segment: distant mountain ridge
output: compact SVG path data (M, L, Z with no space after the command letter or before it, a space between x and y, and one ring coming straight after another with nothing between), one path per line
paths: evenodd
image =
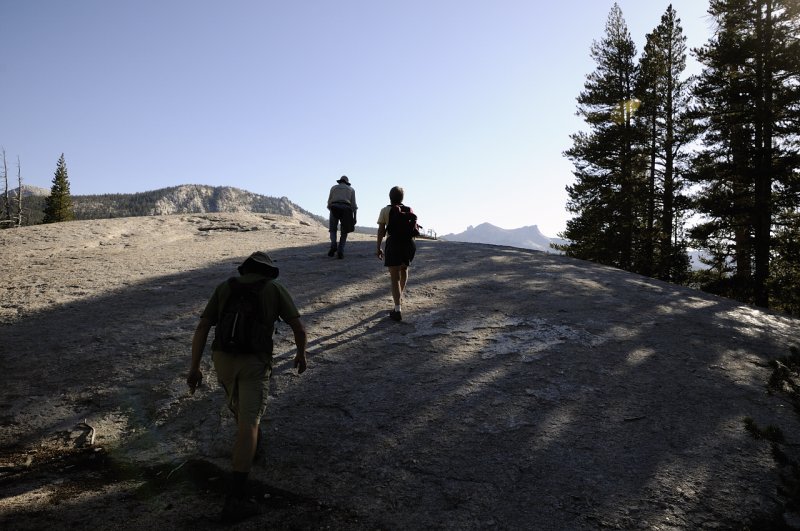
M477 226L469 226L466 231L456 234L448 234L440 237L444 240L471 243L478 243L500 245L557 253L557 251L551 247L551 243L558 244L566 244L564 239L547 237L540 231L536 225L527 226L515 229L504 229L488 223L484 223Z
M22 185L22 194L23 198L27 197L36 196L43 196L45 197L50 195L50 190L45 188L29 185ZM20 188L9 189L9 197L17 197Z
M327 226L327 219L309 212L285 197L278 198L259 194L233 187L186 184L144 192L125 194L71 195L76 219L97 219L177 214L229 212L248 212L272 214L299 218L313 224L319 223ZM458 234L450 234L439 237L443 240L501 245L558 253L550 247L550 243L566 243L562 239L544 236L535 225L513 229L502 229L486 222ZM46 199L50 191L43 188L25 185L23 191L24 225L41 224ZM357 232L375 234L378 230L373 227L357 227ZM10 190L10 195L16 195L17 190Z
M190 213L239 212L243 211L297 217L313 223L324 223L322 218L307 211L285 197L278 198L254 193L233 187L224 186L193 185L189 184L130 194L71 195L76 219L96 219ZM36 224L41 222L45 201L49 191L43 195L31 194L28 186L22 189L27 198L22 205L27 214L27 224Z

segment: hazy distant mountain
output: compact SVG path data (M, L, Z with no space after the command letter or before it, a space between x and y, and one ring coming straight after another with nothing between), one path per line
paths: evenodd
M296 217L315 223L324 221L321 217L308 212L285 197L277 198L258 194L232 187L215 187L204 185L182 185L151 191L129 194L71 195L76 219L96 219L186 213L229 212L238 212L242 211L273 214ZM43 216L45 199L49 194L49 190L45 190L45 194L41 196L31 195L23 204L23 208L26 213L26 224L40 223ZM26 193L32 187L23 187Z
M474 243L480 243L509 246L549 252L558 252L550 247L551 243L563 244L567 242L559 238L553 238L543 235L536 225L528 226L515 229L503 229L488 223L484 223L475 227L469 226L466 231L458 234L449 234L440 237L444 240Z
M45 188L23 184L21 188L22 188L22 194L23 198L28 197L34 196L45 197L50 195L50 190ZM9 196L13 197L17 197L18 192L20 188L15 188L9 191Z

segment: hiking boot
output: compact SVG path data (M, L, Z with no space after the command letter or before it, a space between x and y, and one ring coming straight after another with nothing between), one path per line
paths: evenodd
M328 257L333 257L336 253L337 250L336 247L331 247L328 253Z
M343 259L344 256L342 251L338 251L337 255L338 259Z
M245 498L237 498L233 496L227 496L220 517L221 523L236 523L260 514L260 508L255 501Z
M402 321L402 315L400 311L391 310L389 314L389 318L395 321Z

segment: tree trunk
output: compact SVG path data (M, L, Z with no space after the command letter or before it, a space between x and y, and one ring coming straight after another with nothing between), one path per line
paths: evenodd
M23 183L21 175L21 164L18 157L18 185L17 204L17 208L16 223L17 227L21 227L23 220Z
M650 150L648 194L646 228L646 235L644 253L644 261L641 273L648 276L652 276L656 262L654 253L655 225L656 207L655 203L656 189L656 173L657 149L657 111L653 109L651 117L651 137Z
M4 149L2 150L3 168L4 189L3 202L3 216L2 220L7 222L11 220L11 210L10 212L11 204L9 195L8 182L8 177L6 157L6 153Z
M770 245L772 217L771 213L772 165L772 82L773 74L771 66L772 40L772 0L758 2L758 17L756 23L756 34L759 47L756 53L757 84L756 135L756 158L754 221L754 301L757 306L768 307L769 299L767 284L769 269Z
M665 159L665 164L663 182L662 211L660 251L660 271L659 278L666 281L670 280L672 268L673 253L672 238L674 219L674 140L675 134L674 127L674 93L675 87L673 75L667 75L666 96L666 123L664 153ZM668 56L667 71L671 73L673 69L672 61L673 57L672 49Z

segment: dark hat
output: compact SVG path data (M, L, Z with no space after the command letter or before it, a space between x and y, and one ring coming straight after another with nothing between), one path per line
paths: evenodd
M351 184L347 176L342 176L337 182L340 184L345 184L349 185Z
M279 273L279 269L274 266L271 258L264 252L258 251L251 254L238 268L239 274L244 274L243 271L247 266L252 265L261 270L261 273L272 278L276 278Z

